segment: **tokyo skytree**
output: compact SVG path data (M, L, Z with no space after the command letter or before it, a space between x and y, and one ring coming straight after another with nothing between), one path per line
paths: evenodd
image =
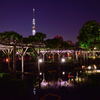
M35 12L35 9L33 7L33 14L32 27L32 35L35 35L36 32L35 27L35 14L34 16Z

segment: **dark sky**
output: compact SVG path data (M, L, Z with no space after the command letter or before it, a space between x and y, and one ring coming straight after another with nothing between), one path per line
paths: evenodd
M65 40L71 40L75 42L80 29L85 22L89 20L95 20L98 22L100 22L100 0L0 0L0 32L9 31L7 30L15 31L19 33L24 36L28 36L32 34L32 26L33 8L35 8L36 27L36 31L38 32L42 32L46 34L48 38L51 38L58 34L63 36Z

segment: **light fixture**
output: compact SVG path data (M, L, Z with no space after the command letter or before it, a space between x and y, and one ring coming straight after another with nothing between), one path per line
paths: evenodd
M63 63L66 61L65 58L62 58L61 61Z
M43 62L43 59L40 58L39 60L38 58L38 62L41 63Z

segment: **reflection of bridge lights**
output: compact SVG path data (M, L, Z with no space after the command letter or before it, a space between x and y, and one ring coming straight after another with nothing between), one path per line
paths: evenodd
M98 48L94 47L94 51L95 50Z
M97 57L93 56L93 60L94 59Z
M46 82L41 83L41 84L45 86L49 83Z
M94 69L96 70L97 69L96 65L93 65Z
M49 87L53 88L57 88L58 87L59 89L59 86L63 87L61 86L68 87L73 87L74 85L70 82L65 81L61 80L55 81L57 82L53 81L49 81L49 82L45 80L42 80L41 84L41 88L51 88Z
M45 81L42 81L41 83L41 87L44 87L48 85L49 84Z
M65 75L65 72L62 72L63 75Z
M63 64L65 62L65 58L62 58L61 61Z
M91 68L91 66L88 66L89 71Z
M42 72L41 72L38 74L42 75Z
M82 65L82 69L84 69L86 67Z

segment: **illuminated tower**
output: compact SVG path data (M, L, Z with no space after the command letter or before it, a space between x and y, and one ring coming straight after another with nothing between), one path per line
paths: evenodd
M36 32L35 27L35 18L34 13L35 15L35 9L33 7L33 14L32 27L32 35L35 35Z

